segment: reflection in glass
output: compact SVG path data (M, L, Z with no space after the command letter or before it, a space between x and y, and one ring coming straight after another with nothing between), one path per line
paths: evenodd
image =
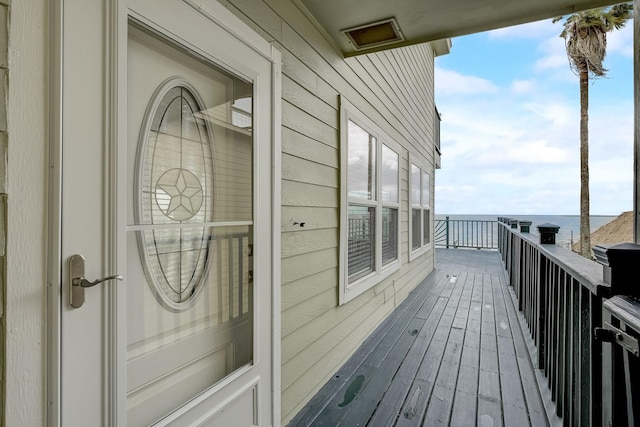
M375 267L375 208L371 207L350 205L348 209L348 274L350 283L374 271Z
M421 194L420 189L421 177L421 173L420 168L412 164L411 167L411 205L421 205L421 200L420 198Z
M421 209L412 209L412 249L417 249L421 247Z
M386 265L391 262L396 260L398 257L398 209L386 208L386 207L382 209L382 264Z
M423 209L423 244L426 244L430 242L430 210L425 209L424 211Z
M382 147L382 169L381 173L382 185L382 202L398 203L398 172L399 158L398 154L383 144Z
M426 172L422 172L422 205L425 206L429 206L430 200L429 198L430 194L430 189L429 176Z
M348 125L348 196L374 200L376 188L375 186L376 178L375 174L376 166L376 139L363 129L353 122L349 120Z

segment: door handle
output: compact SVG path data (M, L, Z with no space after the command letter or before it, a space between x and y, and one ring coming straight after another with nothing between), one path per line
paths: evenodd
M69 298L70 305L74 308L79 308L84 304L85 298L85 288L92 287L96 285L107 281L114 280L122 281L124 278L120 275L113 275L91 281L88 280L84 277L85 273L85 258L81 255L77 254L69 257L69 280L68 284Z

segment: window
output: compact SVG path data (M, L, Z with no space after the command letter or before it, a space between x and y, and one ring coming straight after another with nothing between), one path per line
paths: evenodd
M343 99L341 109L341 169L342 173L341 214L341 281L340 304L345 303L373 286L398 269L400 265L399 254L399 181L400 158L396 144L381 131L375 124L349 103Z
M430 176L424 168L422 168L411 162L410 165L410 195L411 213L409 217L410 234L409 238L410 250L410 260L422 253L430 247L431 239L430 184Z

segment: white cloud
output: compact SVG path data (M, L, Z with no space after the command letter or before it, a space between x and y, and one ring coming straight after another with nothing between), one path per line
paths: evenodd
M529 46L533 46L530 55L517 55L522 59L512 71L507 60L500 63L507 66L487 75L487 65L469 64L436 68L436 91L438 107L443 114L442 131L442 168L436 172L435 210L439 214L471 213L502 214L528 213L537 214L577 214L579 207L579 117L578 79L570 70L563 39L558 36L562 29L560 25L545 22L493 31L484 39L476 37L477 49L495 49L496 58L512 55L513 43L502 46L491 41L499 39L528 39ZM590 149L592 214L614 214L629 209L632 198L633 165L633 94L629 90L608 91L599 87L590 94ZM630 61L631 29L625 29L609 36L609 54ZM473 75L473 69L481 69L492 81ZM615 88L617 83L613 80L604 82Z
M532 80L523 80L517 79L512 82L510 88L510 92L517 94L522 94L534 92L536 88L536 83Z
M557 36L550 37L542 41L539 46L539 50L544 55L536 61L534 66L537 71L555 70L562 67L567 68L569 67L569 61L566 52L565 42L564 39L556 35Z
M544 37L547 37L555 32L560 33L557 30L557 25L553 25L549 19L536 22L493 30L487 33L490 40L495 39L536 39Z
M523 107L536 115L549 122L554 126L564 126L575 122L575 120L578 116L578 111L575 107L571 107L565 103L554 102L549 100L545 103L539 102L527 102L523 104Z
M543 140L538 141L524 142L517 147L511 147L507 152L506 158L510 160L515 164L519 163L530 164L559 164L564 163L568 160L569 154L567 150L558 147L550 146L548 142Z
M626 26L619 30L615 30L607 34L607 54L613 54L617 53L628 58L633 58L633 21L629 21Z
M476 76L464 75L455 71L435 67L435 75L436 87L438 87L438 92L442 94L470 94L493 93L497 92L498 88L491 82Z

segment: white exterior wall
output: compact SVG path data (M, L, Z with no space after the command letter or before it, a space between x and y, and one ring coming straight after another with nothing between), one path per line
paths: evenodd
M434 267L433 249L409 263L408 177L409 157L431 172L432 194L434 177L433 138L434 109L433 92L433 52L429 45L420 45L344 60L298 8L289 0L220 0L223 4L278 48L283 55L282 146L282 410L284 426L295 415L349 357L372 331ZM340 148L340 95L344 97L400 145L401 183L401 269L379 284L340 307L338 299L339 280Z
M46 224L47 120L49 111L47 79L48 75L48 0L11 0L9 8L9 17L8 134L8 170L7 191L8 197L7 232L6 347L6 425L36 426L44 425L44 351L46 346L44 297L46 286Z

